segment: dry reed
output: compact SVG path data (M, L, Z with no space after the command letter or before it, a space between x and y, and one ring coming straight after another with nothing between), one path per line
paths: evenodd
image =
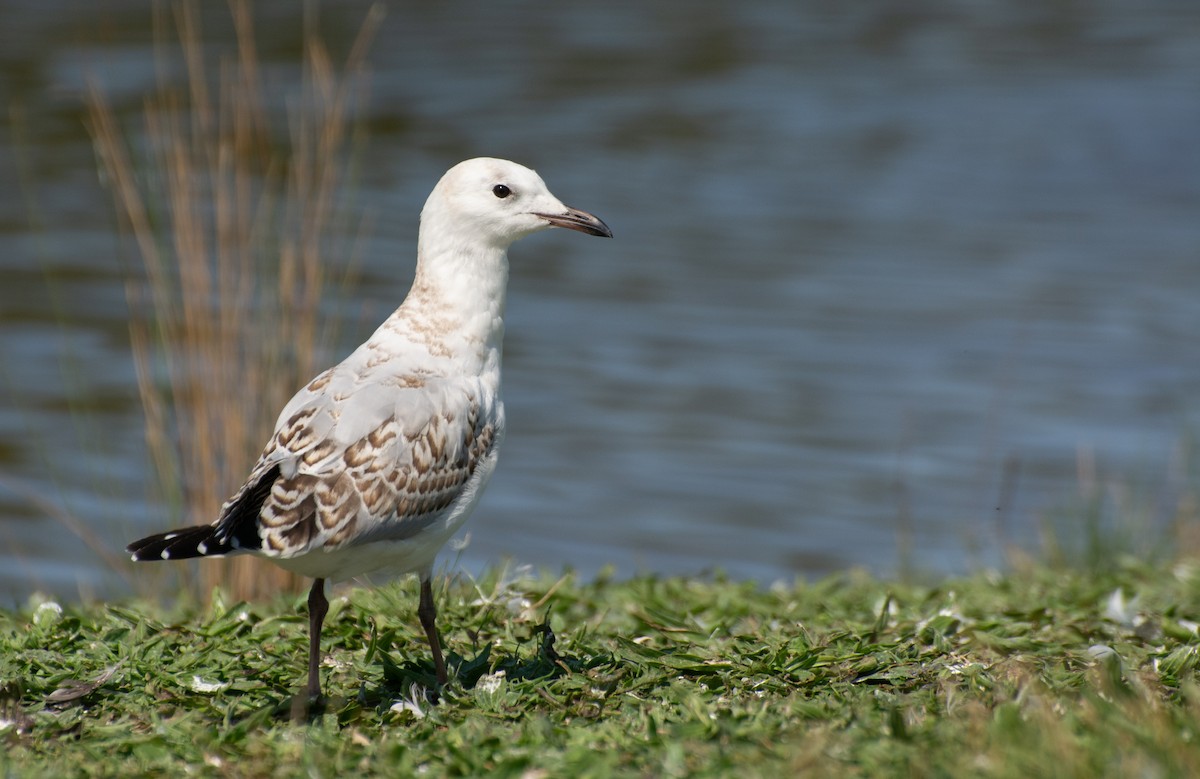
M169 509L162 526L213 521L224 499L239 486L267 438L280 408L321 366L315 362L332 330L319 305L330 267L325 259L339 252L344 259L355 232L341 210L354 148L353 117L364 96L365 52L382 15L377 7L370 12L339 74L309 23L305 38L301 88L287 101L286 118L268 100L257 58L251 3L233 0L230 5L237 45L213 67L194 2L155 15L158 87L144 102L144 132L125 134L98 87L91 88L89 120L103 175L113 194L122 228L133 240L141 261L128 286L131 343L146 422L146 440L157 476L157 501ZM290 574L248 558L233 558L182 572L184 586L202 598L217 582L235 598L252 598L299 585ZM169 82L171 57L182 57L186 78L181 86Z

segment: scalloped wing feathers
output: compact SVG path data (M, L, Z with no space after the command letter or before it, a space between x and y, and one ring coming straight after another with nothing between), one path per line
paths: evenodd
M375 540L401 540L413 536L441 518L466 487L481 460L494 450L503 431L502 408L478 380L418 379L362 383L339 392L331 371L317 377L285 407L273 436L244 487L223 506L214 535L234 547L286 559L320 548L326 551ZM244 511L245 502L261 497L259 512ZM261 484L274 471L268 493Z

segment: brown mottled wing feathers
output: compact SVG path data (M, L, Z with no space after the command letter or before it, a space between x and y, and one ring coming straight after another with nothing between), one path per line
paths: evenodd
M220 525L241 542L249 529L240 507L252 508L249 496L263 496L253 524L254 540L246 537L240 548L257 548L269 556L292 557L317 548L331 549L372 540L410 538L439 517L458 498L477 466L494 444L496 432L472 394L463 394L459 403L445 405L459 410L417 414L398 419L394 400L393 413L375 424L347 418L344 428L367 431L348 443L338 439L343 425L322 420L329 407L318 402L298 409L279 426L255 472L262 471L265 463L276 462L250 489L249 483L224 508Z

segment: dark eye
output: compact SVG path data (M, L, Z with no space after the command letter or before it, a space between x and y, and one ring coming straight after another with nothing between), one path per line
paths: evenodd
M498 184L493 187L493 192L495 196L502 199L507 197L512 194L510 188L507 186L502 184Z

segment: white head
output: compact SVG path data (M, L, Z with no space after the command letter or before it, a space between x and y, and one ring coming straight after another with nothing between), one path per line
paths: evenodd
M516 240L549 227L560 226L598 236L611 237L611 232L603 222L592 214L568 207L551 194L543 181L534 171L511 161L493 158L475 158L457 164L444 175L428 198L421 215L421 227L423 239L430 233L436 233L441 241L452 235L465 242L475 243L503 251Z

